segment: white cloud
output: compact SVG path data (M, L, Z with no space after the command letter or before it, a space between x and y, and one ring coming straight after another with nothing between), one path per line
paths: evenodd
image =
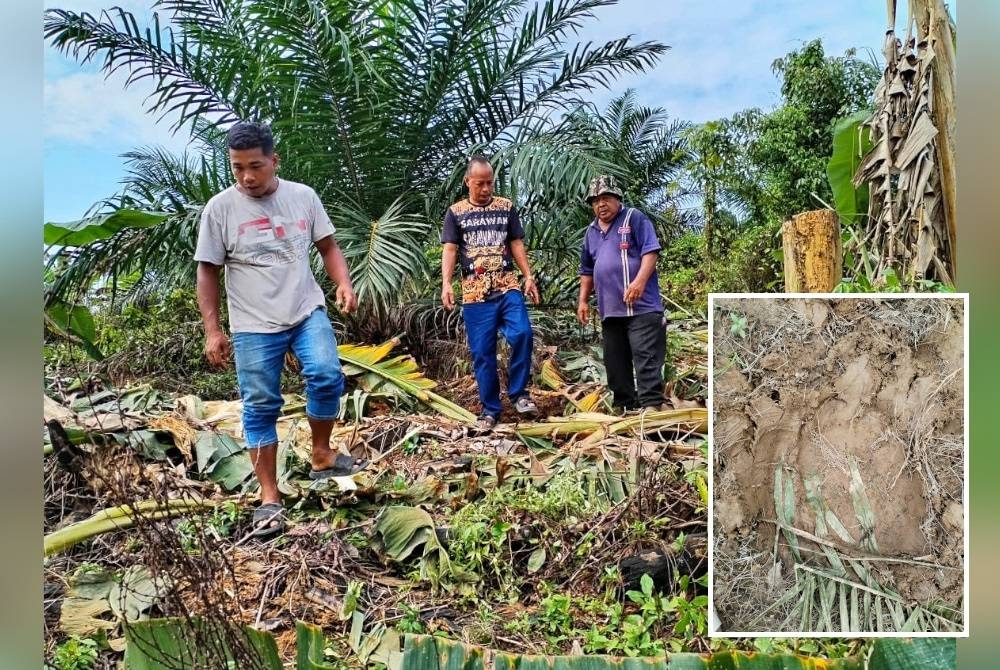
M744 0L740 1L666 0L654 4L643 0L623 0L616 6L596 10L597 21L587 24L578 39L599 42L632 33L634 41L656 40L672 46L652 71L619 79L613 91L595 91L594 101L601 106L629 86L637 89L641 104L664 107L671 116L696 122L727 116L749 107L770 108L779 101L779 83L771 71L771 63L810 40L820 36L829 55L840 55L849 47L877 47L881 44L885 23L884 10L869 0L847 0L834 6L790 0Z
M99 68L101 61L81 63L49 46L45 54L44 119L45 139L49 142L59 142L91 147L98 146L113 147L117 150L144 145L159 145L178 152L188 145L188 133L185 128L175 134L168 129L177 117L168 116L158 122L159 114L148 115L146 99L153 89L151 81L140 81L126 88L127 70L122 70L106 78ZM57 8L80 13L84 11L98 17L104 9L119 7L133 14L141 27L147 24L155 10L153 2L140 0L60 0ZM160 10L161 21L165 18Z
M162 145L177 152L188 145L187 134L182 130L175 135L169 131L171 117L155 124L156 116L145 113L145 99L152 87L141 82L127 89L123 87L125 74L116 74L106 80L103 74L83 72L47 79L44 89L44 124L46 140L91 146L108 144L116 146Z

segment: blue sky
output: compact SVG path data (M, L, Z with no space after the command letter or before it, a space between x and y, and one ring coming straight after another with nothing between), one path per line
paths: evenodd
M862 58L877 57L886 27L885 3L880 0L843 0L837 3L796 0L621 0L617 5L597 9L595 19L580 32L579 41L601 42L631 34L636 41L658 40L671 47L654 71L620 78L613 90L595 90L592 100L600 106L629 87L636 89L641 104L662 107L673 117L696 122L728 116L747 107L773 108L779 100L779 85L771 71L772 62L811 39L822 38L828 55L841 55L847 48L857 48ZM124 172L121 154L135 147L158 145L180 152L187 143L185 137L169 133L169 119L158 124L141 110L149 88L139 86L123 89L124 74L107 79L94 64L81 65L45 45L44 170L44 213L46 221L67 221L80 218L93 203L116 192ZM120 0L116 3L97 0L50 0L50 7L95 13L115 4L135 13L140 20L150 15L150 3L137 0Z

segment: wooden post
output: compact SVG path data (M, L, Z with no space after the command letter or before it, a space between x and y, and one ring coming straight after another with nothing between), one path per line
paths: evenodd
M835 211L823 209L798 214L782 224L782 235L784 259L785 292L830 292L842 279L843 257L839 220Z

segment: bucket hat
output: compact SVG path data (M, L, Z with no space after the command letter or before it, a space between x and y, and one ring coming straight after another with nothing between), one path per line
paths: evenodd
M622 193L618 186L614 177L609 175L600 175L592 180L589 185L585 200L588 206L593 199L602 195L609 194L616 196L619 200L623 199Z

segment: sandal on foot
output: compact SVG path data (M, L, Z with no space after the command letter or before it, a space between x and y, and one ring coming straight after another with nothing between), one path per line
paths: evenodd
M285 527L284 511L281 503L263 503L254 511L252 519L253 527L251 534L256 537L266 537L283 531Z
M528 395L521 395L514 403L514 407L517 412L522 415L528 415L532 416L537 415L538 409L536 405Z
M485 414L478 417L476 421L470 429L470 434L485 434L491 432L497 423L497 419L491 415Z
M337 454L334 464L330 467L318 470L314 469L310 472L310 478L316 480L325 479L331 477L350 476L359 472L365 468L370 462L365 459L358 459L342 454Z

